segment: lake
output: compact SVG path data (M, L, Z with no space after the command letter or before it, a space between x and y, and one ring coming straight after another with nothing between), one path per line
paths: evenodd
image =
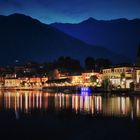
M0 134L1 138L8 139L62 139L66 139L71 140L75 139L79 140L84 139L84 140L97 139L117 139L136 139L140 137L140 96L130 96L132 97L114 95L108 96L90 94L85 92L78 94L51 93L39 91L0 91Z

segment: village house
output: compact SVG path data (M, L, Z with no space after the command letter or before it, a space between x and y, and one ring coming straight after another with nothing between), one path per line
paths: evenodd
M140 74L139 71L140 71L138 67L129 67L123 66L125 67L116 67L105 69L103 69L103 79L108 79L110 80L112 85L116 87L126 88L130 88L132 83L139 83L139 79L140 75L137 74Z

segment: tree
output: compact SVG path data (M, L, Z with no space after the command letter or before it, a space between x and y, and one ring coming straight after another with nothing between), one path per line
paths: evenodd
M110 87L110 80L107 78L105 78L102 83L103 88L107 91L109 91Z
M95 68L95 59L92 57L87 57L85 60L85 66L86 70L94 70Z
M93 83L95 83L97 80L98 79L96 75L94 75L90 77L90 81Z
M124 81L124 85L126 89L126 84L125 73L124 72L120 74L120 79L121 85Z
M125 73L124 72L120 74L121 82L125 77Z
M82 69L81 65L79 60L74 59L70 57L66 57L62 56L57 59L59 60L56 60L55 64L56 68L62 69L60 70L62 71L66 71L64 70L71 71L78 71Z
M96 70L100 71L101 70L105 68L107 68L111 66L112 64L112 62L108 59L100 58L95 60L97 61L95 62L96 64Z
M135 87L135 86L134 82L131 82L130 84L130 88L133 92Z

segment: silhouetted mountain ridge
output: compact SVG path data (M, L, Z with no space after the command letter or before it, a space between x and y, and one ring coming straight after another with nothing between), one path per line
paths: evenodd
M90 23L98 23L102 22L107 23L115 23L113 22L121 23L128 22L129 23L133 23L140 22L140 19L139 18L131 19L131 20L126 18L122 18L107 20L96 20L95 18L91 17L87 18L89 19L84 20L79 23L76 24L78 24L87 23L85 24ZM55 24L54 22L53 24ZM58 24L59 24L59 23L58 22ZM61 23L60 22L60 24L61 24Z
M131 60L135 61L136 53L137 55L138 45L140 41L140 19L135 19L129 20L124 18L109 20L97 20L93 18L88 18L88 19L81 22L77 24L69 24L57 23L51 24L51 26L56 28L63 32L68 34L87 43L92 45L94 44L95 45L104 47L121 55L123 55L130 58Z
M88 56L92 56L96 58L100 57L107 58L114 58L117 56L116 54L111 52L107 49L98 46L89 45L80 40L70 36L62 32L57 29L50 26L42 23L39 21L28 16L27 16L20 14L12 14L14 15L4 16L0 16L0 61L1 59L0 64L12 64L15 60L19 60L21 62L34 61L38 61L40 62L53 60L60 56L70 56L77 59L82 60L86 57ZM119 57L118 60L120 60Z

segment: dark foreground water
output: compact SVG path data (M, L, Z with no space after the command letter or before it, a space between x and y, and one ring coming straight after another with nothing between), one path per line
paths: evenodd
M80 94L75 94L51 93L45 93L37 91L1 91L0 94L0 139L8 139L12 140L17 139L28 139L32 140L36 139L41 140L53 139L58 140L106 140L134 140L140 139L140 97L129 97L113 96L103 97L103 96L84 93Z

